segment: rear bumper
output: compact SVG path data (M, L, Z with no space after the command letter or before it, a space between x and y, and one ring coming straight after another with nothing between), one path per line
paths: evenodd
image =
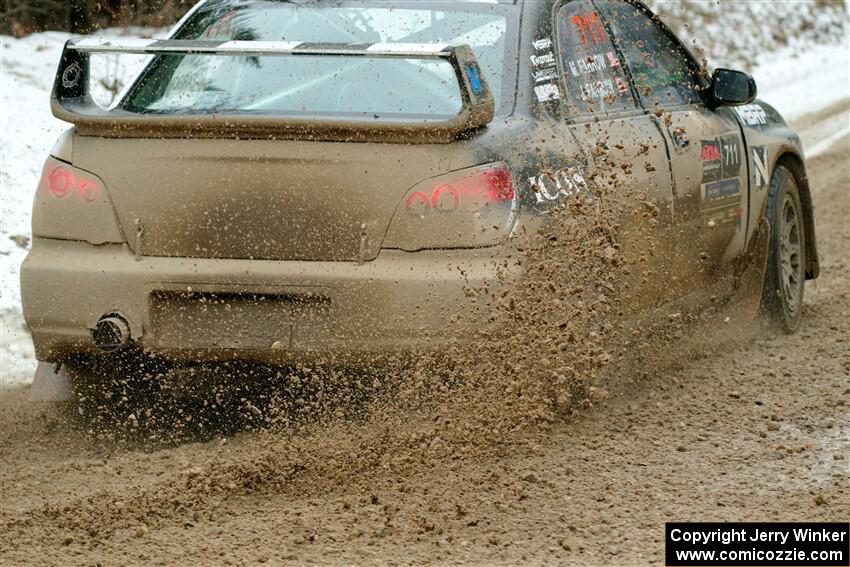
M497 282L498 249L406 252L384 249L376 260L366 263L238 260L144 257L138 262L126 245L91 245L83 242L36 238L21 271L24 315L33 337L37 359L56 363L74 354L97 353L90 331L102 316L118 312L129 324L133 342L150 352L177 361L244 360L283 364L314 360L345 364L369 363L373 357L421 351L440 351L452 344L469 340L488 314L476 309L465 290Z

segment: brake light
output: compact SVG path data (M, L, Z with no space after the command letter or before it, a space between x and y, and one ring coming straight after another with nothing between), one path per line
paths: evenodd
M61 199L69 196L72 192L76 192L80 198L87 202L94 202L100 196L100 185L97 180L78 173L64 166L59 166L52 169L48 175L47 184L50 194L57 198Z
M472 247L493 245L511 233L516 217L516 192L510 170L505 163L494 163L457 171L421 182L410 190L402 199L398 212L393 219L384 242L385 248L398 248L410 251L432 248Z
M34 237L80 241L98 245L108 243L122 243L126 241L118 223L118 219L110 201L106 197L106 188L103 181L92 173L80 170L50 155L45 161L38 187L33 196L32 233Z
M497 164L483 168L477 168L465 174L461 174L456 180L437 184L432 190L417 190L408 194L404 201L405 208L410 214L421 215L433 212L455 212L463 205L484 205L512 202L515 196L515 190L510 172L505 164Z
M65 198L73 189L75 182L73 173L66 169L61 167L57 167L50 173L48 183L51 194L58 198Z
M513 201L515 194L512 178L510 172L506 166L499 166L484 171L481 175L486 197L489 202L496 202Z

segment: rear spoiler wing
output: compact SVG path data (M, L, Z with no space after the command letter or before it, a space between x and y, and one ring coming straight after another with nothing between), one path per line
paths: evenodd
M277 41L135 40L129 39L75 38L65 44L51 97L52 112L58 119L75 124L80 134L113 137L221 137L236 136L356 141L390 141L430 143L446 143L458 138L462 133L486 125L493 119L494 105L492 94L471 48L467 45L378 43L374 44L323 44ZM393 121L322 118L267 114L198 114L172 115L132 113L118 109L108 110L101 107L92 99L90 92L90 55L100 53L155 55L282 56L342 56L349 57L446 60L451 64L460 87L462 103L460 112L453 117L428 120L397 120Z

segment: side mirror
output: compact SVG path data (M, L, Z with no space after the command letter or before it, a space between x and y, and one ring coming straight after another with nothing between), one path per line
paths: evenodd
M754 79L747 73L730 69L720 68L715 70L712 76L709 91L710 102L713 107L743 105L751 102L757 97L757 88Z

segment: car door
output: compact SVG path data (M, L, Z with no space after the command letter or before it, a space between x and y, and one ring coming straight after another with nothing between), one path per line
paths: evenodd
M678 296L705 289L716 282L743 248L748 215L746 154L740 126L729 109L712 110L705 105L702 95L706 83L695 60L674 36L653 16L640 5L618 0L597 0L596 4L625 60L626 69L635 86L641 104L648 109L664 135L669 153L674 184L673 209L673 258L670 282L671 291Z
M569 0L555 5L555 23L564 115L573 135L592 160L589 175L611 189L605 198L622 206L622 242L624 311L632 314L668 299L665 286L658 284L670 273L672 257L672 180L664 137L652 116L642 108L624 70L622 61L591 0Z

